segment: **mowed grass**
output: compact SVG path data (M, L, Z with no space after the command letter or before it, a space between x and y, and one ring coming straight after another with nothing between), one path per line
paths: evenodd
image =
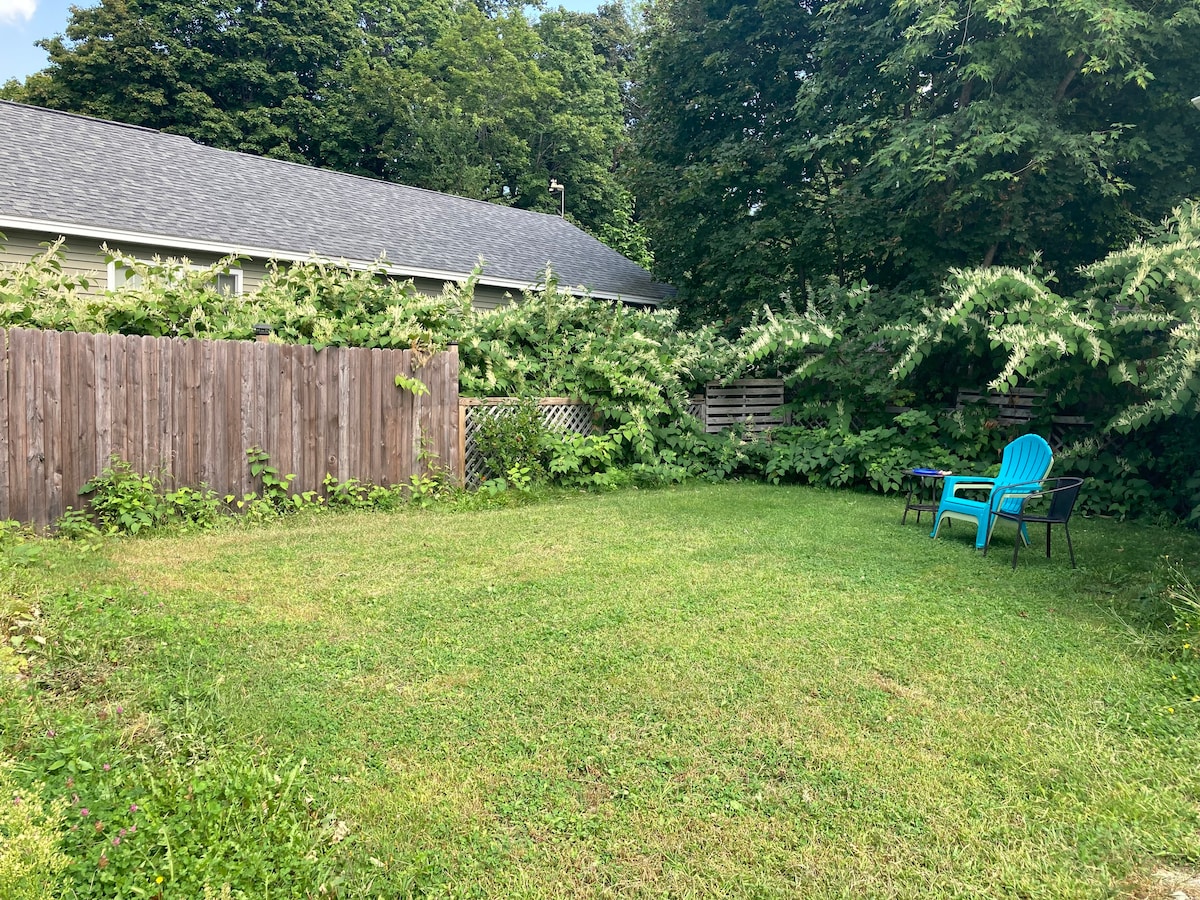
M112 667L104 691L135 709L194 705L220 740L304 756L310 764L307 791L346 822L374 895L390 897L411 889L454 897L1119 897L1158 866L1194 867L1200 858L1200 759L1194 706L1171 713L1170 669L1147 636L1118 615L1147 586L1159 555L1200 560L1200 541L1184 532L1076 519L1077 571L1070 570L1063 543L1047 561L1037 545L1010 570L1011 533L984 559L960 524L934 542L927 523L900 526L900 500L801 488L725 485L566 498L518 508L329 516L205 535L123 541L82 568L57 574L108 586L105 605L62 601L50 612L100 642Z

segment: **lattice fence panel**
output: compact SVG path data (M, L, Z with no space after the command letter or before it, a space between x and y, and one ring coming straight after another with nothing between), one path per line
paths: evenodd
M464 462L463 483L469 487L475 487L489 475L476 443L476 436L483 421L513 414L518 402L508 398L471 399L465 398L460 400L461 422L463 439L462 458ZM566 431L587 436L592 433L592 408L586 404L562 398L543 398L537 402L546 427L555 430Z

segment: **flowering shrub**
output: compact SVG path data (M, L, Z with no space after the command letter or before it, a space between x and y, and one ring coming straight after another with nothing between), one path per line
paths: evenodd
M1200 525L1200 479L1195 478L1194 447L1200 423L1200 202L1182 205L1162 224L1128 246L1079 271L1082 287L1070 295L1056 293L1054 273L998 267L951 271L942 302L927 305L915 321L901 322L889 330L901 354L891 371L896 378L914 383L937 378L948 358L1002 392L1018 384L1045 389L1056 409L1095 423L1092 433L1066 454L1068 465L1055 471L1092 477L1097 500L1084 502L1094 510L1120 516L1156 511Z

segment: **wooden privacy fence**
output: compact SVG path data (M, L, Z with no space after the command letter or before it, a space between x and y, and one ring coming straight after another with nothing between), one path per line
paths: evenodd
M54 521L69 506L81 507L80 488L119 455L140 472L161 471L169 485L208 486L222 496L260 489L250 474L245 451L254 445L264 448L281 474L295 473L292 491L319 490L325 474L383 484L403 483L432 464L459 473L457 347L421 362L412 351L327 348L232 341L206 341L0 329L0 517L44 525ZM420 379L430 391L422 397L394 386L396 374Z

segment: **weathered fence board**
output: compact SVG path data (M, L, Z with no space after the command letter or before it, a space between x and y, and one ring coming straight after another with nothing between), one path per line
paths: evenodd
M433 458L429 462L449 473L460 472L457 349L420 358L413 351L331 348L225 341L218 342L0 329L0 518L51 524L68 506L82 506L79 489L108 466L115 453L139 471L162 473L167 486L206 484L220 495L240 495L260 487L249 473L245 449L261 445L281 474L296 473L293 491L320 490L326 473L381 484L401 484L429 468L417 457L422 445ZM420 397L393 385L396 374L419 378L430 392Z

